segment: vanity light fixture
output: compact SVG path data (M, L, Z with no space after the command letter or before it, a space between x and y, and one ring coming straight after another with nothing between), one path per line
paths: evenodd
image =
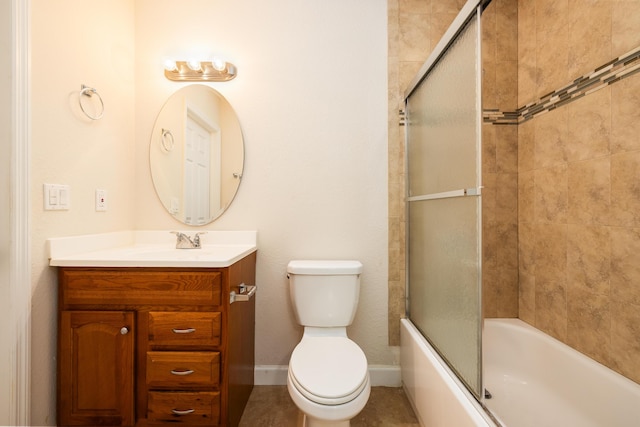
M219 58L214 57L212 61L212 65L215 70L220 71L224 71L225 67L226 69L227 64L225 61Z
M203 61L195 60L183 61L165 60L164 65L165 70L164 74L167 79L174 81L229 81L236 77L237 69L234 64L225 61L219 58L214 58L209 61Z
M197 72L202 70L203 68L201 62L193 59L192 59L188 61L187 62L187 67L191 70Z
M164 62L164 66L165 70L169 71L173 71L177 70L177 66L176 61L170 59L166 59Z

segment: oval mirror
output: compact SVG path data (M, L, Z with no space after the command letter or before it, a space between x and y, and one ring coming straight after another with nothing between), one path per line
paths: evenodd
M157 194L162 204L173 217L187 225L205 225L219 217L230 205L238 189L243 172L244 156L243 137L238 119L232 107L220 93L206 85L189 85L175 92L165 103L157 117L151 138L150 149L150 165L152 180Z

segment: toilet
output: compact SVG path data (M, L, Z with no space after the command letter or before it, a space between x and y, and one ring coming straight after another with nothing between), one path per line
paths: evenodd
M295 260L289 262L287 269L291 299L298 324L304 326L303 337L293 351L289 363L287 385L290 396L300 411L299 425L306 427L349 427L351 419L363 409L369 398L371 388L366 357L358 345L347 337L346 328L354 319L359 298L360 276L363 266L359 261L329 260Z

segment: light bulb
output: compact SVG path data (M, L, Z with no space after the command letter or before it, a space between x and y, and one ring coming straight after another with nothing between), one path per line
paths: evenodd
M175 61L170 59L166 59L164 62L164 66L165 70L169 71L173 71L177 70L177 65Z
M212 65L215 70L220 71L224 71L227 65L225 61L217 57L214 57L212 61Z
M201 69L201 65L200 61L194 60L192 59L187 62L187 65L191 70L196 71L200 71Z

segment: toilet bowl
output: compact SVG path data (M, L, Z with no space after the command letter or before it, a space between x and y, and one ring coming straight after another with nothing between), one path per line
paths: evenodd
M352 341L345 336L311 336L307 333L293 351L289 365L287 385L291 398L303 414L305 427L333 426L349 426L349 421L363 409L369 399L370 391L370 382L366 357L360 348Z
M366 356L357 344L347 337L346 328L353 320L357 306L362 265L356 261L291 261L287 268L293 305L297 320L304 328L303 338L293 350L289 364L287 385L290 396L301 412L300 425L307 427L348 427L351 419L363 409L369 399L371 387Z

